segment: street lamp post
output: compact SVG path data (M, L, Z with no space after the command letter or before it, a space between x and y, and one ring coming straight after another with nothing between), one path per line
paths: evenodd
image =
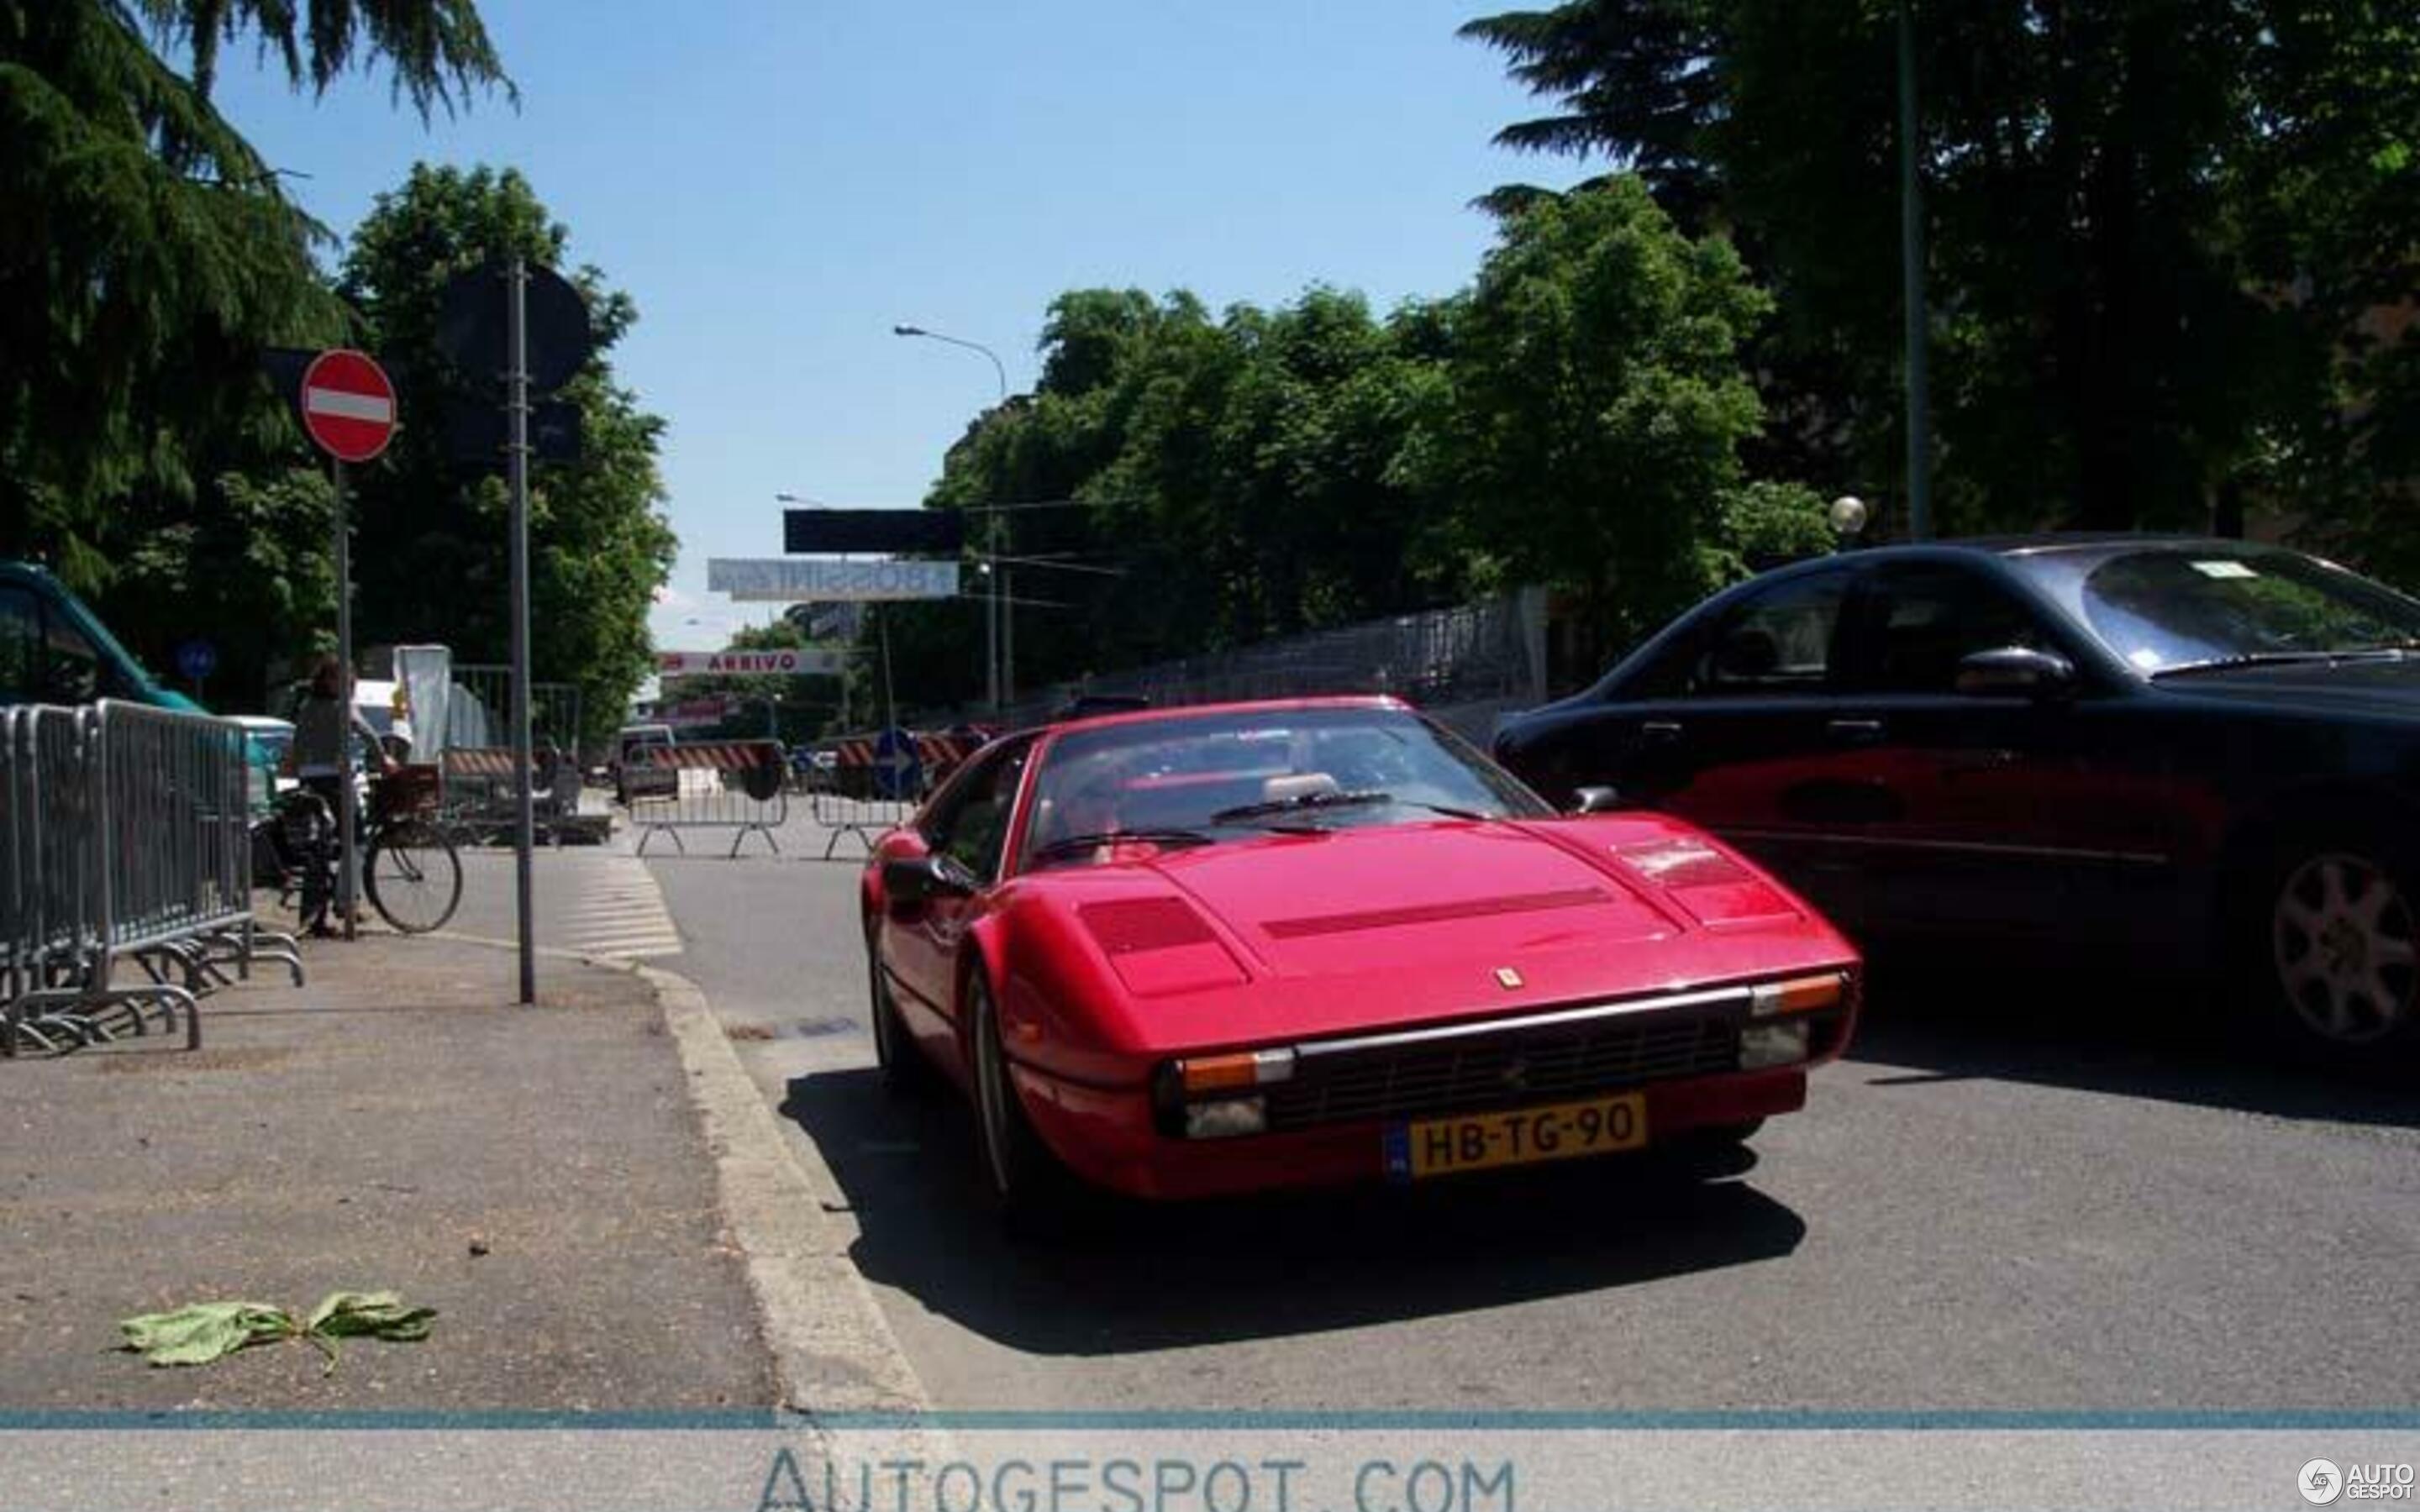
M987 702L996 715L1014 698L1014 657L1012 594L1006 563L1008 525L1004 514L996 510L991 513L987 548L990 560L986 576ZM995 370L1000 403L1004 406L1009 393L1004 366L995 351L981 344L908 324L894 324L892 330L895 336L927 339L978 352L989 360Z
M1918 125L1913 0L1900 0L1897 21L1902 271L1905 352L1904 366L1907 489L1910 537L1920 542L1931 534L1927 308L1924 268L1924 241L1918 159Z

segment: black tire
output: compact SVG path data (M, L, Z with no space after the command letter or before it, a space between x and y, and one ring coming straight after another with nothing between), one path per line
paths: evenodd
M2234 958L2259 1026L2268 1038L2307 1057L2340 1064L2412 1049L2420 1033L2420 870L2406 854L2345 826L2305 832L2273 847L2240 883L2230 930Z
M886 1090L899 1096L920 1090L929 1080L922 1054L910 1039L901 1017L880 962L874 936L869 932L867 945L870 1024L877 1065Z
M968 980L966 1002L981 1174L1003 1226L1014 1237L1034 1240L1063 1230L1077 1214L1078 1190L1073 1178L1033 1131L1011 1080L991 989L979 970Z
M429 933L444 926L458 907L463 883L460 862L451 838L430 825L411 825L380 832L365 854L364 879L370 903L393 928L403 933Z
M1761 1131L1766 1121L1762 1117L1733 1123L1703 1126L1687 1131L1682 1137L1684 1142L1699 1149L1728 1149L1745 1147Z

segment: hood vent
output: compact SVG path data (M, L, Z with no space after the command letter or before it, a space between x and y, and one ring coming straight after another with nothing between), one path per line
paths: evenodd
M1597 905L1613 901L1604 890L1592 887L1578 888L1471 899L1422 905L1266 921L1263 928L1273 938L1287 939L1509 915Z
M1106 952L1113 958L1137 951L1171 949L1213 943L1215 937L1206 923L1184 901L1174 898L1143 898L1087 903L1078 910L1084 925Z

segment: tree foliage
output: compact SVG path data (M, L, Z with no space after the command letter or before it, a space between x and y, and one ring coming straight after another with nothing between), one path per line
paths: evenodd
M1983 0L1915 6L1942 508L1947 525L2199 526L2250 494L2380 552L2409 534L2416 337L2381 332L2379 315L2420 294L2420 30L2405 7L2331 0ZM1898 418L1870 396L1898 388L1895 4L1780 5L1762 0L1572 0L1471 22L1465 33L1497 48L1555 114L1507 128L1508 144L1635 165L1685 222L1727 226L1779 303L1772 344L1757 353L1776 429L1766 442L1816 459L1840 481L1897 478Z
M210 68L223 42L250 35L297 82L322 87L348 68L385 65L396 92L426 112L504 78L470 0L0 0L0 553L46 557L81 589L102 588L125 554L114 532L130 501L191 501L219 467L247 460L280 436L283 423L256 366L262 346L319 342L344 331L343 315L313 267L312 243L324 234L282 193L272 169L209 103ZM194 73L179 73L165 52L190 55Z
M448 417L497 409L502 399L490 376L458 372L435 345L440 298L452 276L515 255L544 268L563 265L569 238L518 173L418 165L399 190L381 195L353 238L338 284L378 352L398 374L398 408L412 420L380 462L355 473L357 638L366 641L443 640L460 661L504 661L509 653L508 496L495 467L467 468L457 461L448 439ZM664 496L655 459L664 424L616 381L605 355L636 320L636 305L591 266L566 273L587 299L599 352L556 396L580 409L583 455L579 464L534 466L531 484L532 655L536 679L579 684L589 739L609 735L650 667L646 616L671 565L676 540L659 509Z
M1512 217L1470 292L1447 312L1449 385L1420 438L1415 466L1431 491L1462 502L1461 527L1499 585L1547 581L1579 590L1590 621L1621 638L1648 629L1735 572L1745 551L1730 536L1731 498L1744 482L1740 448L1761 425L1761 404L1738 360L1742 343L1770 307L1723 239L1680 236L1637 177L1622 177L1589 193L1539 203Z
M1721 239L1684 237L1635 177L1621 177L1563 200L1544 199L1505 216L1499 242L1466 292L1375 316L1361 296L1319 285L1275 310L1238 304L1215 316L1190 295L1094 289L1063 294L1045 322L1038 389L982 415L953 450L928 504L944 509L1073 500L1080 507L986 510L969 522L978 554L1011 558L1016 611L1016 667L1025 686L1344 624L1536 581L1570 590L1603 640L1633 635L1752 562L1823 544L1821 515L1812 492L1776 480L1751 482L1743 453L1763 422L1740 350L1769 307ZM939 703L981 695L985 635L980 601L887 609L898 685ZM990 540L995 520L1007 522L1004 552Z

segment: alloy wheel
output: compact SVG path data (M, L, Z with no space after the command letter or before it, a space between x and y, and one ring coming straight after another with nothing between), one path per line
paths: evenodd
M2310 856L2289 872L2273 905L2272 951L2280 986L2289 1007L2311 1032L2336 1043L2358 1044L2380 1041L2402 1027L2410 1014L2415 986L2420 984L2420 933L2411 902L2385 868L2364 856L2333 851Z

